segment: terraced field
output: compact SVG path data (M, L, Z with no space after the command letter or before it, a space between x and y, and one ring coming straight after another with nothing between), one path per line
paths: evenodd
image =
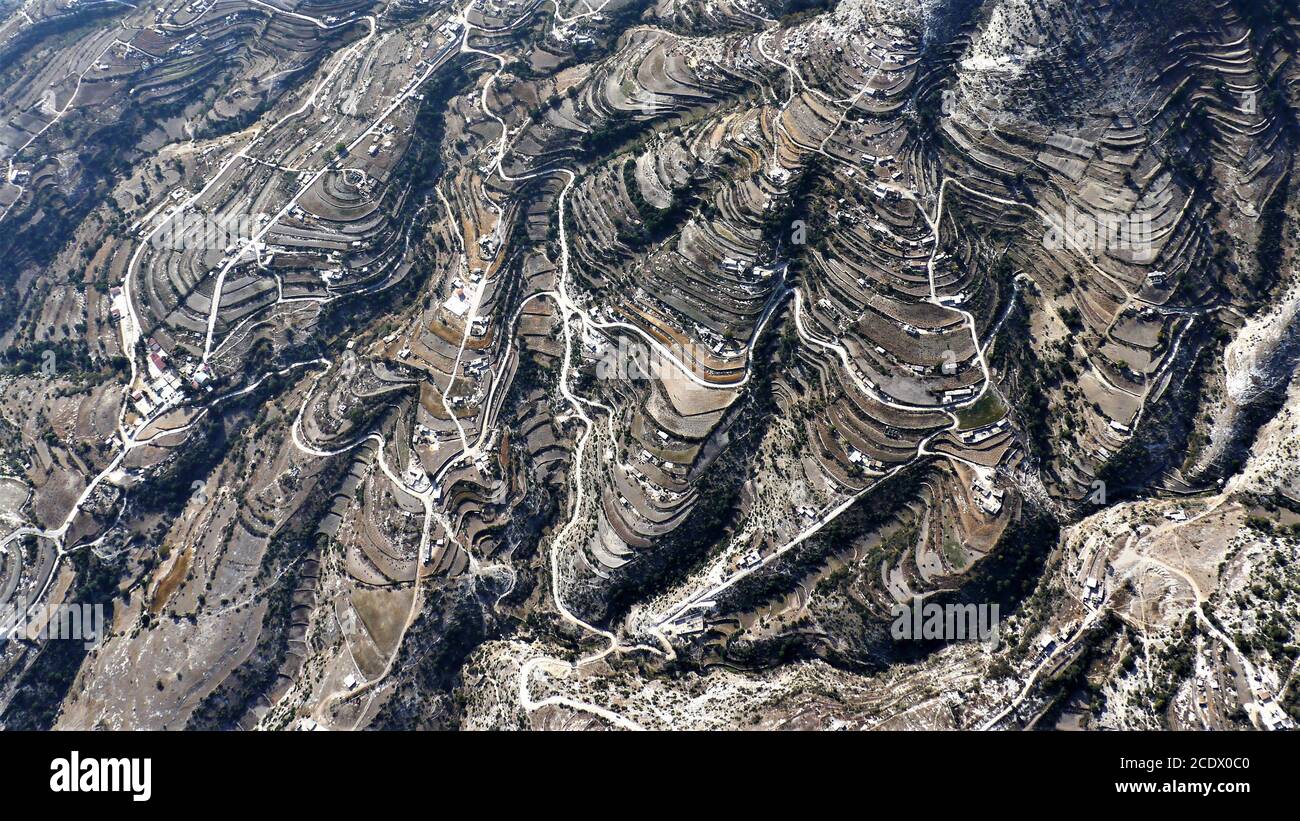
M1268 0L713 0L335 0L199 0L155 5L28 0L0 19L0 345L0 458L5 463L0 598L26 616L94 596L109 607L106 637L76 651L38 636L0 643L0 726L92 728L1285 728L1300 717L1296 642L1300 505L1289 425L1296 411L1298 191L1293 165L1300 131L1300 12ZM928 603L993 613L993 636L900 635L900 614Z

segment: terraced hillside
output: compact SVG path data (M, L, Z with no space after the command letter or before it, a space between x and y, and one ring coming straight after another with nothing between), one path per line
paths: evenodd
M1300 86L1300 11L1280 0L345 0L202 0L146 4L28 0L0 19L0 338L1 502L0 600L25 626L0 645L0 726L90 728L1284 728L1300 720L1297 417ZM71 603L105 605L105 629L95 642L67 642L42 627ZM993 618L991 635L908 629L931 606Z

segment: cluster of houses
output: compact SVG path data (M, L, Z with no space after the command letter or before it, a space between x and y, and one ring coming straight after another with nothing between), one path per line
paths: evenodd
M144 387L133 392L131 398L133 406L141 416L146 417L160 410L180 404L184 397L184 386L181 378L168 362L166 356L155 339L149 339L146 360L148 378Z
M853 447L848 447L848 454L849 461L867 471L874 472L882 472L885 466L883 462L865 454Z
M971 487L972 493L976 504L981 510L990 515L998 515L1002 510L1004 494L1003 490L994 486L991 474L977 473Z
M1003 418L997 422L966 431L961 431L958 435L963 444L975 445L985 441L997 435L1007 428L1008 424L1007 418Z
M972 385L951 390L943 391L941 402L946 405L960 402L971 398L976 392L976 386Z
M1095 576L1089 576L1085 581L1084 599L1085 603L1094 606L1099 606L1104 598L1104 584Z
M144 386L131 392L131 402L134 409L143 417L154 415L180 404L186 398L187 389L203 390L213 378L207 363L199 363L188 369L188 376L182 376L171 363L170 358L155 339L149 338L147 345L146 365L147 377Z

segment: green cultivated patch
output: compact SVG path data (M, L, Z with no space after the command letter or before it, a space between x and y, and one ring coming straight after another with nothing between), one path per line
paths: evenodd
M973 405L956 413L961 429L978 428L998 421L1006 415L1007 410L1000 398L992 391L988 391Z

